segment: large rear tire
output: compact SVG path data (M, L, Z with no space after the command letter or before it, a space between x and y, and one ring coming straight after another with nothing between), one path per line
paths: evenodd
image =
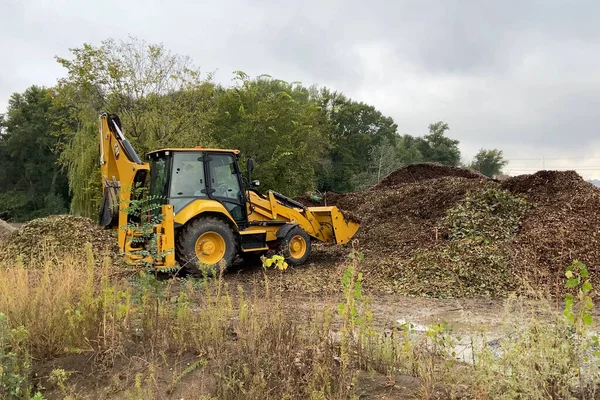
M299 265L304 263L309 258L311 251L311 242L310 237L300 226L294 226L280 242L280 249L286 261L292 265Z
M221 272L225 272L233 263L236 253L236 242L234 233L228 224L218 218L210 217L203 217L189 222L183 229L178 239L177 248L182 265L182 269L188 273L197 276L201 276L205 271L209 276L217 275Z

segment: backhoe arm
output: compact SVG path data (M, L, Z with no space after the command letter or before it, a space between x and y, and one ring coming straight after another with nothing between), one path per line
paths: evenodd
M127 212L123 210L123 205L127 205L131 199L131 193L137 183L143 183L149 170L149 165L142 162L130 143L123 135L119 118L115 115L110 115L103 112L100 117L100 162L103 196L99 219L99 224L104 227L119 228L118 237L119 246L121 250L125 249L126 236L127 232L124 228L128 223L129 218Z

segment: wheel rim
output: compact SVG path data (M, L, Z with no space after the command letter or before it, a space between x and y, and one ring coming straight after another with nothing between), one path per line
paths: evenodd
M226 251L226 246L224 238L219 234L215 232L206 232L201 235L198 238L195 245L195 252L198 259L202 264L211 265L218 263L224 256Z
M293 258L298 259L302 258L305 254L307 250L307 246L306 241L303 236L297 235L290 240L289 247L290 254Z

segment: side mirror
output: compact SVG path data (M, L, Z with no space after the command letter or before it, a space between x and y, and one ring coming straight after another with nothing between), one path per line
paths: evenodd
M254 159L253 161L252 157L248 157L246 165L246 168L247 172L252 172L254 169Z
M254 187L259 187L260 185L260 181L258 180L254 180L251 182L251 186Z

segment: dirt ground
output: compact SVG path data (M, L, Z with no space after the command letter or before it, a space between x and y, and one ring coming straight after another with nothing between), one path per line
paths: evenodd
M402 323L411 323L416 331L423 333L429 326L446 322L454 335L463 339L457 344L457 358L467 364L472 354L469 344L472 337L485 332L490 341L503 336L503 319L505 315L505 299L482 298L454 299L429 298L396 294L373 294L363 298L373 314L373 325L376 331L382 334L389 334ZM210 392L211 377L199 370L191 373L172 387L175 371L194 361L194 354L189 354L177 359L165 359L165 366L157 365L156 378L165 392L156 394L156 398L167 399L191 399ZM116 390L113 396L106 397L106 387L109 378L99 376L91 367L90 359L83 355L75 355L56 359L37 369L36 374L43 379L55 368L63 368L74 373L74 382L90 398L124 399L128 398L124 392ZM401 375L393 378L374 372L360 372L357 384L361 398L382 400L393 399L410 399L421 398L421 382L416 377ZM299 318L307 317L311 311L328 308L335 310L343 298L342 293L303 293L279 287L276 277L270 274L271 296L279 298L285 310ZM235 287L242 286L245 292L263 291L265 282L257 278L263 274L260 266L246 266L237 272L226 274L224 278L233 297L237 296ZM135 371L143 372L147 365L142 356L122 359L121 372L110 378L113 387L129 387ZM58 399L63 398L58 389L47 386L47 399ZM310 268L298 268L288 271L299 278L311 273ZM541 308L538 302L531 300L524 300L524 307L532 309Z

